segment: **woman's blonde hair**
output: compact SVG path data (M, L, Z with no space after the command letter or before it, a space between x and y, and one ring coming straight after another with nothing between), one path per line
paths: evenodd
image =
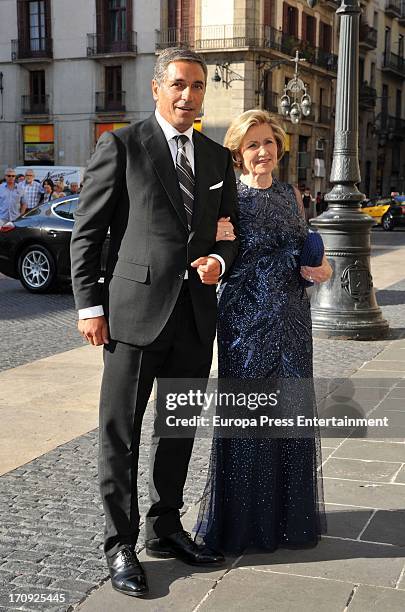
M258 109L252 109L243 113L233 120L227 131L224 141L224 146L228 148L231 152L234 165L237 169L242 167L242 162L238 157L242 142L247 132L252 126L266 124L272 128L277 146L277 161L280 161L284 154L285 148L286 134L274 116L264 110Z

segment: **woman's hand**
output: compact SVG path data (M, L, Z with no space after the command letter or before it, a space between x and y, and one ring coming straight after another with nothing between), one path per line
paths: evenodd
M217 223L217 228L216 241L233 241L237 238L234 233L234 227L230 221L230 217L221 217Z
M302 277L308 281L312 281L317 283L321 283L326 281L330 279L332 275L332 268L324 255L321 265L316 267L305 266L301 266L300 272Z

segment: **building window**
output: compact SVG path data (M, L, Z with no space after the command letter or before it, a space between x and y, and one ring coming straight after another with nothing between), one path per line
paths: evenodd
M332 48L332 26L329 25L323 22L320 22L319 43L319 47L326 52L330 53Z
M400 58L403 58L404 54L404 37L403 35L399 35L398 46L398 54Z
M28 3L29 15L29 33L30 47L31 51L41 51L45 50L45 40L46 36L45 29L45 4L44 0L38 1L31 1Z
M108 0L108 12L107 21L109 26L110 42L119 42L124 41L127 30L127 4L126 0Z
M307 183L307 174L310 167L310 160L308 151L308 147L309 137L303 136L299 136L299 140L297 160L298 179L299 185L305 187Z
M382 85L381 108L381 127L384 128L386 127L388 120L388 108L389 92L387 83Z
M106 106L106 110L121 110L123 106L122 77L122 66L109 66L105 68L105 70Z
M385 30L385 37L384 50L386 57L388 57L390 53L391 49L391 29L388 27L386 27Z
M396 112L395 114L397 118L400 118L402 115L402 91L399 89L397 89L396 94Z
M374 88L375 88L376 70L376 66L374 62L372 62L370 68L370 86Z
M40 111L45 105L45 70L36 70L34 71L30 71L30 92L31 106L34 111L36 110Z
M283 3L283 32L290 36L298 37L298 9L287 4L287 3Z
M316 20L313 16L303 13L302 30L302 39L315 48L316 42Z
M362 83L364 82L364 58L359 57L359 82Z

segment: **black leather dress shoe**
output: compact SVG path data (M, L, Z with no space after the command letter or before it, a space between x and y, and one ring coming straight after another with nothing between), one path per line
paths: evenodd
M226 561L223 555L215 552L204 546L200 546L195 543L188 532L180 531L161 538L151 539L146 542L146 552L150 557L165 558L175 557L191 565L221 565Z
M109 569L111 578L112 586L115 590L127 595L136 597L145 595L149 591L144 571L135 553L130 546L124 548L111 557L107 559Z

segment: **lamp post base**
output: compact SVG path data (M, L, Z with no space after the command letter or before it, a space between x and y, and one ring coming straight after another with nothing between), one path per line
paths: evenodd
M358 209L345 209L332 205L331 209L311 221L311 225L317 228L323 239L325 246L325 253L333 269L333 276L328 282L314 286L311 301L312 324L314 337L331 338L346 340L379 340L387 337L389 330L388 322L384 319L376 301L370 268L370 232L373 220Z

